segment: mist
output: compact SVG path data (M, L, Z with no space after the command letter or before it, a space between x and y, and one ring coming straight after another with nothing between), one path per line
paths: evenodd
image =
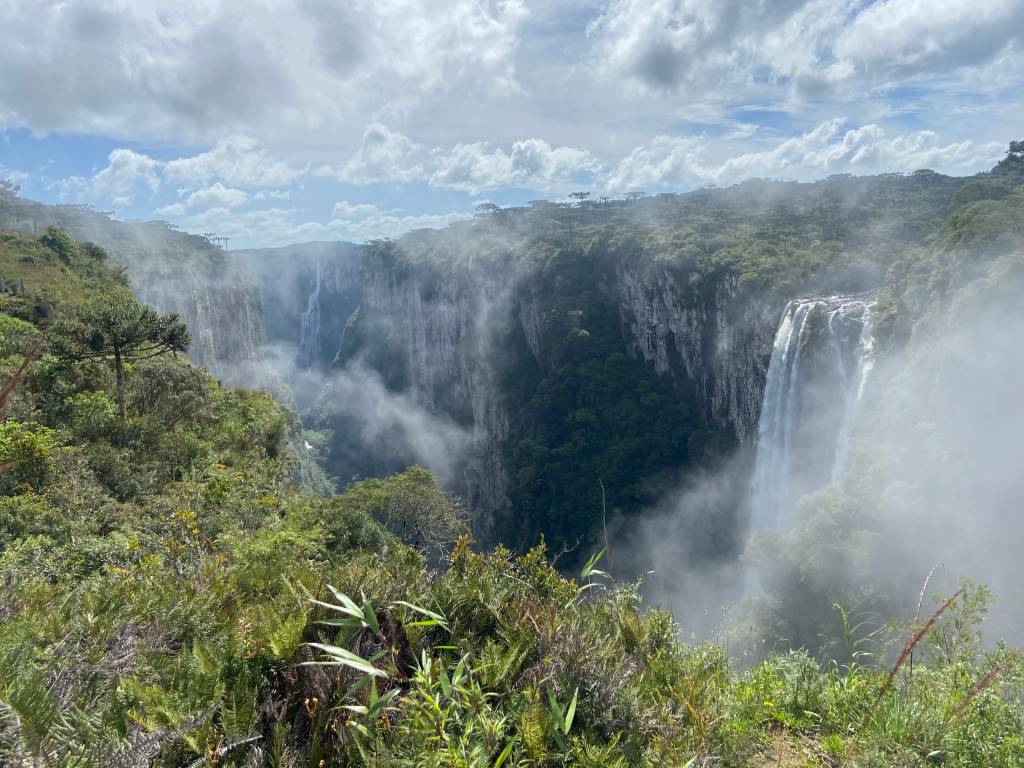
M303 366L298 346L279 342L268 345L264 359L261 384L283 399L292 398L304 422L315 430L316 425L327 423L345 428L345 434L331 434L321 459L337 478L340 487L365 475L385 475L415 464L427 467L444 487L458 487L472 440L471 433L444 415L430 412L409 393L391 391L378 373L356 360L339 369L327 371Z

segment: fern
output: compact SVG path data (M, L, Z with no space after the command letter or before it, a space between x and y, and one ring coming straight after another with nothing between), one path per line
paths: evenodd
M549 758L549 753L547 739L548 712L538 700L532 702L521 717L519 724L519 733L529 758L537 765L545 764Z

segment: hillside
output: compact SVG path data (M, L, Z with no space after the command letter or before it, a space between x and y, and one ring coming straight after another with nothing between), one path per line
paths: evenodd
M176 312L184 318L193 332L192 358L220 377L235 380L247 368L261 359L264 340L262 310L258 292L249 276L230 255L201 236L181 232L164 222L118 221L105 214L84 206L68 205L44 205L19 196L11 190L0 187L0 230L30 235L40 234L46 227L55 226L81 241L97 243L108 252L113 262L123 267L135 292L141 299L166 312Z
M422 469L359 482L329 499L306 494L293 482L295 418L263 393L227 389L172 351L126 364L124 419L117 413L118 381L101 333L80 349L69 342L107 306L121 306L130 318L143 316L103 252L50 230L39 235L0 235L0 276L17 290L0 294L4 377L15 385L0 432L0 581L0 755L16 765L101 766L533 765L630 766L906 765L1017 766L1024 751L1024 662L1016 651L983 645L978 627L991 600L986 590L967 583L946 606L926 607L912 626L893 624L880 633L826 591L781 610L790 617L813 612L836 642L816 657L797 650L770 655L765 644L726 646L683 642L689 621L645 605L640 584L611 580L596 552L574 580L554 570L543 545L518 556L503 547L478 553L463 532L467 511ZM1016 218L1017 195L966 204L939 231L948 243L970 243ZM749 618L783 647L787 636L771 613ZM917 294L897 276L932 271L899 266L889 289L896 298ZM159 334L143 345L139 358L186 343ZM20 381L17 371L36 338L45 344ZM570 339L601 328L589 322L570 326ZM909 639L917 632L913 666L905 665ZM992 250L996 266L1020 252ZM960 274L950 284L972 290ZM956 269L951 254L940 269Z

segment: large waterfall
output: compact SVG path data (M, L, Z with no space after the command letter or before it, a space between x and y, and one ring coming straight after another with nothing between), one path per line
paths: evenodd
M796 299L787 304L775 336L758 427L758 438L751 492L751 530L786 529L799 497L841 479L848 456L850 435L857 418L873 364L873 341L868 320L874 297L867 295Z

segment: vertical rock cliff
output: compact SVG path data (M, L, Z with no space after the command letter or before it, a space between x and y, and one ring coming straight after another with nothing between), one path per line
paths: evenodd
M146 257L137 253L129 264L129 276L134 290L139 299L163 312L177 312L193 333L193 344L189 351L190 358L219 378L231 384L245 384L251 369L262 361L264 344L263 303L259 288L240 264L226 252L200 268L188 267L178 270L164 268L154 269L142 264Z
M548 280L528 268L454 269L431 263L397 263L363 248L341 244L312 244L240 254L247 267L259 276L267 319L268 343L290 345L299 364L330 377L369 370L409 404L464 430L467 438L454 462L457 466L454 490L464 495L476 513L474 532L486 541L517 525L512 514L517 487L522 493L519 445L525 437L523 414L549 378L565 370L568 338L583 342L597 332L594 302L613 311L612 345L642 366L648 366L692 416L692 424L726 436L732 444L750 442L755 432L778 310L771 302L738 301L738 281L727 272L699 282L669 268L601 263L587 279L590 298L574 295L574 288ZM355 431L352 419L340 421L327 415L356 405L351 388L325 389L308 415L313 424L332 429L336 443ZM368 458L365 472L392 469L387 463ZM689 431L677 435L680 461L686 454Z
M708 422L733 434L739 443L749 440L757 423L778 311L777 303L767 299L737 301L738 283L734 275L723 273L695 284L684 282L678 274L663 268L639 269L633 267L616 270L624 339L631 353L653 364L659 374L685 376L697 384L698 408Z

